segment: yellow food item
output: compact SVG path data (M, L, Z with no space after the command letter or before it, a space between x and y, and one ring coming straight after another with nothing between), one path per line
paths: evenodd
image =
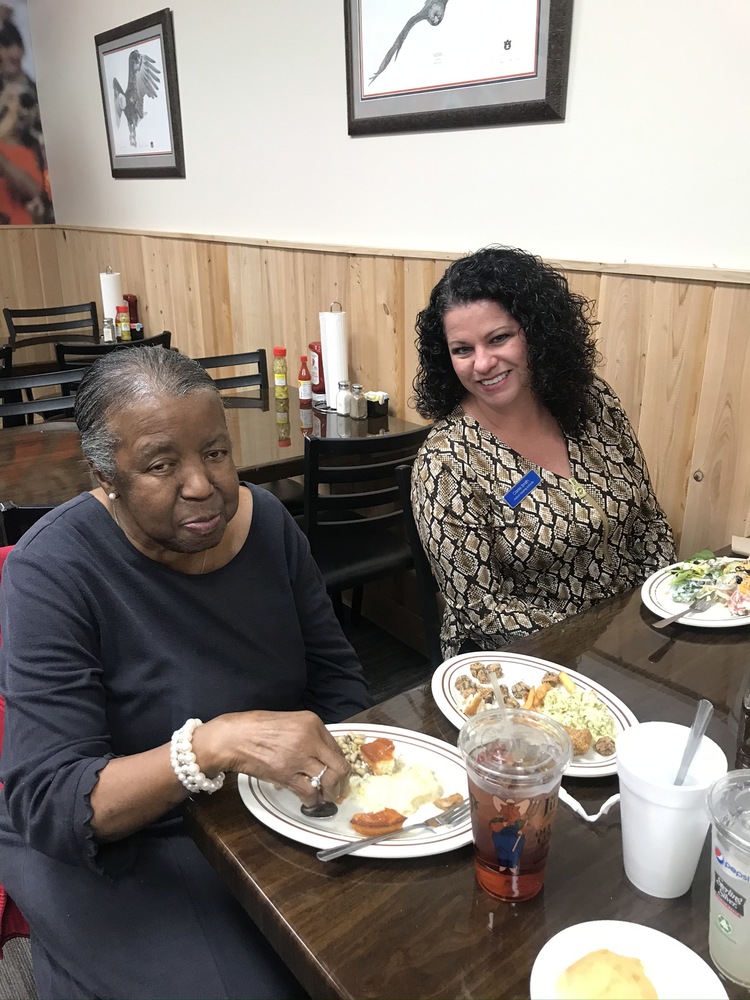
M642 963L639 959L620 955L607 949L599 949L584 956L570 966L558 977L556 988L558 1000L658 1000L658 995L651 981L645 974Z
M604 736L616 739L616 727L614 717L593 690L577 690L570 695L563 686L550 690L545 697L543 712L562 725L578 729L588 729L591 733L593 742Z

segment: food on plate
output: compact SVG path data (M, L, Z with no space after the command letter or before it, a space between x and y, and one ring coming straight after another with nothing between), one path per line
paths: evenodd
M615 722L611 713L594 691L577 689L571 693L560 685L546 695L543 712L564 726L590 730L593 742L602 737L616 738Z
M374 774L361 778L353 777L350 782L350 797L368 812L377 812L389 807L407 816L412 814L421 806L442 796L444 791L433 771L424 765L417 763L408 764L398 760L393 773L380 775Z
M566 969L557 979L556 989L559 1000L658 1000L658 995L651 981L645 973L642 962L638 958L622 956L607 949L599 949L585 955Z
M709 596L727 608L732 616L750 616L750 560L718 558L711 553L702 553L692 559L681 562L669 569L669 595L675 602L687 604L702 596Z
M395 749L392 739L379 738L367 743L361 743L360 748L361 755L373 774L380 775L392 774L395 766Z
M394 743L391 739L380 738L370 741L360 734L347 734L335 737L352 769L347 798L357 804L366 813L381 813L388 808L408 817L423 805L441 800L444 795L444 790L434 772L422 763L406 763L398 757Z
M585 728L576 728L568 726L562 726L568 733L572 742L574 757L586 753L590 748L592 744L592 735L589 729Z
M498 678L503 676L503 667L499 664L486 664L480 661L476 661L469 665L469 670L472 676L476 678L482 685L491 684L490 674L494 674Z
M616 749L615 741L612 737L604 736L596 740L594 744L594 748L599 755L603 756L610 756L614 754Z
M434 800L433 805L442 811L446 811L454 806L459 804L464 801L464 796L460 793L454 793L448 796L439 798Z
M365 837L376 836L394 832L402 828L406 817L392 808L386 808L377 812L362 812L354 814L350 820L350 824L355 831Z
M547 714L568 729L576 757L591 751L606 757L615 753L616 726L614 716L593 690L581 690L565 670L558 672L548 671L535 686L520 680L509 689L501 683L499 687L504 705L510 708L522 708ZM497 707L494 690L479 683L477 663L471 663L470 668L471 674L461 674L452 682L457 694L457 706L465 716L471 717L482 711ZM501 676L503 672L500 664L487 664L487 669Z

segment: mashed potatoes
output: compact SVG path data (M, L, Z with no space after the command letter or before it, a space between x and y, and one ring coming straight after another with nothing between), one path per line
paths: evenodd
M368 775L364 777L351 777L351 798L367 812L376 812L390 807L405 816L413 814L421 805L439 798L443 795L443 790L434 773L422 764L404 764L399 762L391 775Z

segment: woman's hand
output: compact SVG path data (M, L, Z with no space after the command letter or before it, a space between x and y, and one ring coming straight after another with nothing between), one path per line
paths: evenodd
M280 712L254 711L222 715L196 728L193 737L193 750L201 770L210 777L224 769L247 774L293 791L305 805L314 805L318 800L318 793L309 781L327 767L320 784L323 797L329 801L339 801L346 794L350 768L335 740L318 717L310 712Z

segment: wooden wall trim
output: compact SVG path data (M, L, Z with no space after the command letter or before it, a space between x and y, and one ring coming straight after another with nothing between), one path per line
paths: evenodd
M319 334L319 314L337 299L347 312L351 378L369 388L389 391L391 414L419 421L409 399L417 361L413 323L454 254L286 244L254 239L55 225L42 227L0 227L0 304L24 308L100 299L99 274L108 264L122 273L124 291L136 293L148 335L170 328L175 345L193 357L286 345L292 370L296 359ZM682 554L727 545L732 535L750 535L750 301L750 272L628 264L555 261L574 289L594 303L602 374L617 392L642 443L656 491L676 532Z

